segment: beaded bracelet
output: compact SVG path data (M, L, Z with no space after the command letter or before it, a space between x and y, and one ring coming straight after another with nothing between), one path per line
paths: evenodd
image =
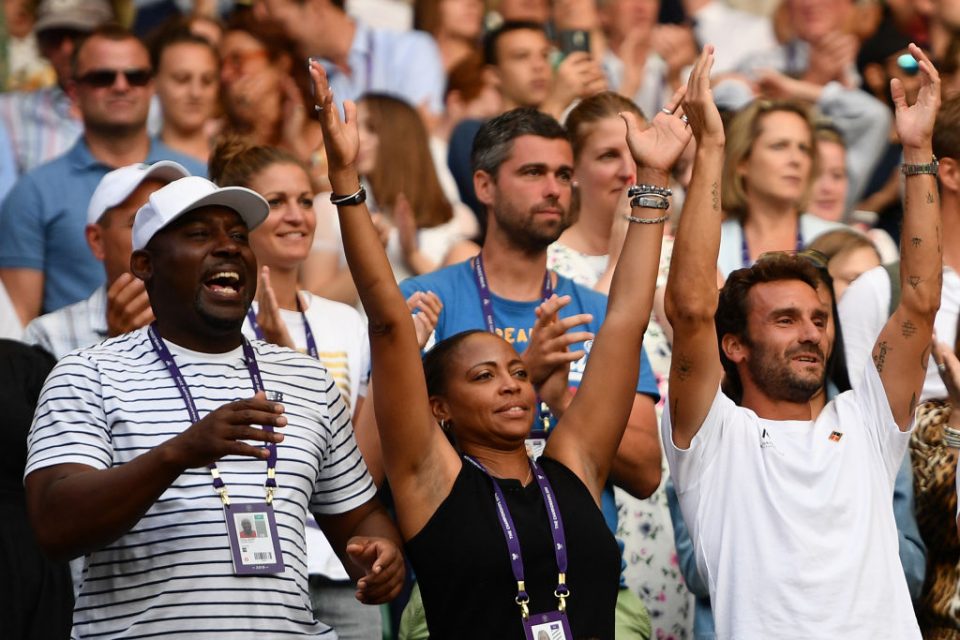
M672 196L673 194L671 189L645 184L638 184L628 187L628 197L635 197L639 195L654 194L666 197Z
M630 215L626 215L623 217L631 223L646 224L658 224L666 222L671 217L667 214L656 218L643 218Z
M352 206L362 204L366 199L366 191L362 184L357 191L349 195L343 195L331 194L330 199L331 203L336 206Z

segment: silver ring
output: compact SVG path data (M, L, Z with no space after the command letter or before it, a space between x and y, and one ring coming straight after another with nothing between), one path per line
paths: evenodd
M674 113L671 110L665 107L661 109L661 112L667 115L671 115Z
M943 363L941 363L937 365L937 367L938 371L942 374L946 372L947 370L947 366Z
M684 123L684 124L688 124L688 117L684 114L685 115L681 115L680 118Z
M315 104L314 107L315 112L318 113L322 112L323 111L323 107L321 105Z

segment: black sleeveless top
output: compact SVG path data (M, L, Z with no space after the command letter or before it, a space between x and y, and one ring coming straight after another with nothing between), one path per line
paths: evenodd
M514 600L517 590L502 529L496 516L494 494L490 479L469 462L464 461L451 492L421 531L405 544L419 583L430 635L435 640L458 639L524 639L520 609ZM613 640L615 610L621 562L619 549L591 495L580 479L562 464L546 457L539 460L557 496L568 547L567 584L571 592L567 602L567 612L574 640ZM517 480L497 480L503 491L520 540L531 614L556 610L559 600L552 594L557 585L557 567L546 509L538 484L532 481L525 488Z

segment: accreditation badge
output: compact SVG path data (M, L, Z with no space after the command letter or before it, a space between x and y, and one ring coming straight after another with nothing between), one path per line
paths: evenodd
M259 503L237 503L224 506L226 520L232 555L234 570L236 575L283 573L285 569L280 549L278 532L273 507L265 502Z
M558 610L545 613L531 614L523 622L526 640L573 640L573 638L566 615Z

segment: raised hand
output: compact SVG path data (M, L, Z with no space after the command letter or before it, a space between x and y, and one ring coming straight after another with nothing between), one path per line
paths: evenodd
M138 329L150 323L155 319L146 290L142 281L128 273L123 273L111 284L107 291L107 321L108 335L112 337Z
M280 310L270 279L270 270L268 266L263 266L261 270L260 285L257 292L258 309L257 322L263 332L264 338L268 342L293 349L295 349L295 344L283 319Z
M528 345L522 356L531 381L536 386L542 385L556 368L577 361L584 355L584 351L569 351L569 345L594 338L593 333L586 331L571 331L574 327L586 324L592 320L592 314L578 314L562 319L558 316L559 311L572 301L569 295L560 297L554 295L538 307L536 311L537 320L532 330Z
M269 457L266 449L248 444L242 441L255 441L267 443L280 443L284 436L253 425L267 425L280 428L287 425L283 404L267 401L264 391L259 391L254 397L229 403L217 409L166 443L171 449L177 463L185 468L203 467L229 455L237 455L263 459Z
M326 73L322 65L316 61L311 61L309 69L314 85L314 93L316 105L320 109L318 116L322 128L327 159L331 173L347 169L354 170L359 143L359 136L356 117L356 104L352 101L345 101L343 105L345 118L342 122L339 111L333 101L333 92L329 85Z
M905 150L921 148L926 151L930 147L934 124L941 100L940 79L938 72L927 56L919 47L911 43L908 50L918 62L921 79L921 86L914 105L907 105L905 91L900 80L895 78L891 80L891 93L895 107L895 127L901 143ZM926 158L921 162L929 162L931 158ZM915 161L908 158L907 162Z
M352 561L366 573L357 583L356 599L365 604L379 604L391 601L398 595L403 584L405 569L402 553L394 542L386 538L378 537L355 536L347 542L346 550Z
M691 138L691 132L681 117L680 103L686 91L686 87L680 87L661 111L657 113L648 127L642 128L634 114L627 112L620 113L627 126L627 142L634 160L640 168L647 168L665 173L669 172Z
M686 92L683 98L683 111L693 135L699 145L710 142L723 144L725 140L724 128L722 120L713 98L710 75L714 60L713 45L707 45L695 63L689 78Z
M414 326L416 330L418 343L421 349L425 347L431 334L434 330L439 319L439 315L443 308L442 302L436 294L430 291L426 292L416 291L407 300L407 305L413 315Z

